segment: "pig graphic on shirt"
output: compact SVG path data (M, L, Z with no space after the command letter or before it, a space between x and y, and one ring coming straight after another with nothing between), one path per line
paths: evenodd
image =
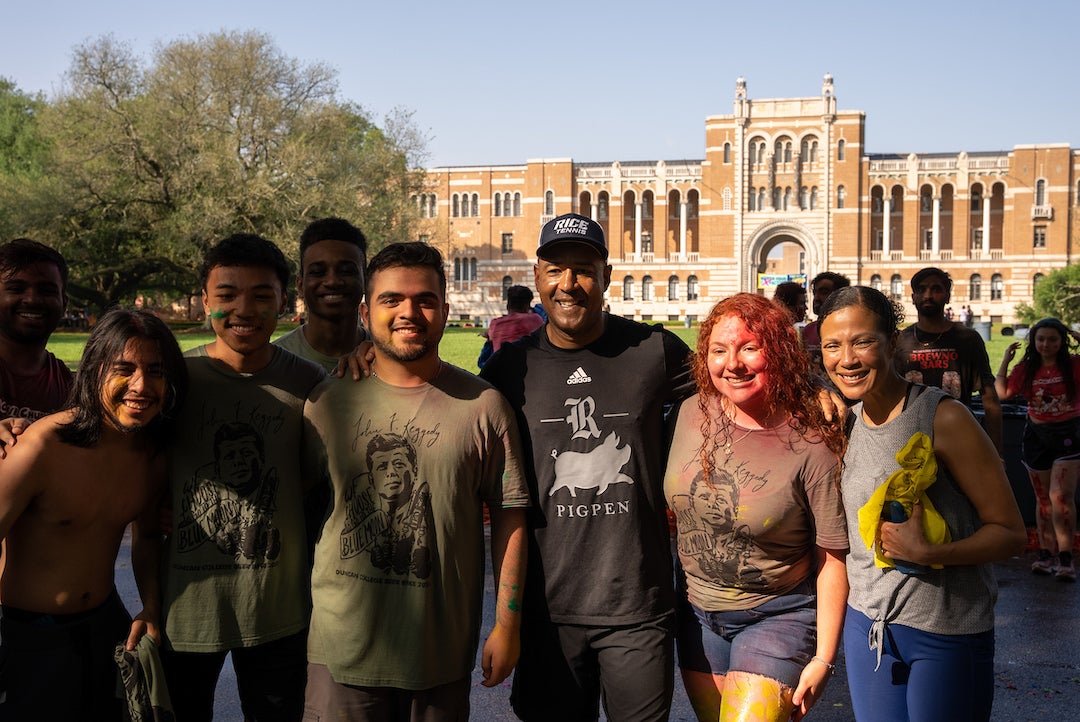
M631 452L629 445L619 448L620 439L613 431L601 444L587 452L566 451L555 458L555 481L548 495L553 497L558 490L566 488L575 499L577 490L597 489L597 494L603 494L611 484L620 483L634 484L634 480L630 476L619 472L629 459Z

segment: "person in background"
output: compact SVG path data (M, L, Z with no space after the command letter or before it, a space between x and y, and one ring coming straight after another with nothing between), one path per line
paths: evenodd
M0 245L0 419L16 417L22 421L10 423L12 435L21 433L30 423L62 408L72 385L72 375L66 365L46 349L47 343L63 317L67 301L68 266L61 254L48 246L26 238L20 238Z
M778 722L803 718L825 690L838 654L847 594L844 558L849 545L838 483L844 447L843 426L826 421L813 380L804 371L808 363L787 310L755 294L742 293L719 301L702 324L693 366L698 392L680 406L664 484L669 507L676 516L679 565L678 652L685 687L699 720L755 719Z
M978 391L984 412L985 428L1000 456L1003 457L1002 426L1002 411L984 342L977 332L948 319L944 311L951 297L952 281L948 273L938 268L928 267L917 271L911 279L912 301L919 315L916 323L904 329L899 336L898 369L909 381L939 387L971 409L973 392Z
M1080 332L1069 329L1056 318L1047 318L1036 323L1029 330L1027 347L1021 360L1007 376L1008 368L1021 344L1014 341L1006 350L995 381L998 393L1005 400L1022 394L1027 401L1028 411L1022 446L1023 459L1036 496L1036 524L1039 546L1038 557L1031 567L1033 574L1053 575L1060 581L1075 582L1076 576L1072 553L1076 526L1075 492L1080 472L1080 355L1069 353L1068 341L1080 342Z
M811 370L822 377L826 377L821 359L820 340L820 327L821 309L826 299L835 291L850 286L850 280L845 276L832 272L827 271L818 274L811 282L812 304L816 320L803 326L801 331L804 348L809 356L811 364Z
M982 722L990 718L994 692L994 606L998 592L991 563L1020 553L1026 542L1026 531L1003 468L991 441L967 408L940 389L907 382L896 369L898 326L904 315L880 290L856 285L836 292L825 302L820 315L823 362L832 381L845 396L854 401L841 484L849 537L847 568L850 591L844 631L844 653L855 716L858 721L959 720Z
M796 326L805 322L807 310L806 304L807 294L805 287L800 283L788 281L780 284L776 287L774 294L774 300L783 305L790 313Z
M512 342L532 332L544 325L544 319L532 311L530 307L534 293L525 286L515 285L508 288L506 306L507 314L491 321L488 327L488 338L492 343L492 352L497 352L503 344Z
M139 583L143 608L133 622L113 586L116 557L127 526L132 525L131 563L138 576L157 564L159 499L165 494L166 448L177 406L183 403L188 380L181 352L170 329L150 313L116 308L104 314L88 337L68 408L34 422L0 462L0 536L3 540L3 564L0 582L0 720L121 720L123 697L117 695L118 670L113 655L118 643L132 650L144 633L160 643L160 598L156 587Z
M273 343L301 357L321 365L329 373L334 373L341 357L352 352L367 337L359 319L358 309L363 297L367 242L362 232L345 219L330 217L314 221L305 228L300 239L300 268L297 280L297 293L304 302L306 310L305 323L276 339Z

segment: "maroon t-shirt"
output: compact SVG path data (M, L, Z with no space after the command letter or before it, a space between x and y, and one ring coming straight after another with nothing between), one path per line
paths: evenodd
M72 374L65 364L47 351L47 359L43 368L35 375L25 376L12 374L5 365L0 364L0 418L19 417L24 418L32 422L61 409L66 400L73 381Z

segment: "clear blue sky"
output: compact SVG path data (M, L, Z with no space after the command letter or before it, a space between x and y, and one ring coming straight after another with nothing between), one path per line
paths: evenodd
M285 54L303 61L322 61L338 71L340 97L360 103L377 118L396 106L409 108L429 139L429 165L519 164L530 158L571 157L578 161L703 158L705 117L731 113L736 77L745 76L750 99L819 96L823 74L833 74L839 108L867 113L867 153L994 151L1031 143L1067 143L1080 148L1080 85L1076 55L1080 2L946 0L885 3L831 0L759 3L706 1L674 3L597 0L505 0L261 1L38 0L6 3L0 14L0 73L26 91L59 91L74 45L108 32L149 58L156 42L224 30L259 30L271 36Z

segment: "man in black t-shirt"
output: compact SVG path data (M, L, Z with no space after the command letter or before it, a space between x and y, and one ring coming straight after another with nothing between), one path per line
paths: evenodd
M524 720L597 719L601 692L609 719L667 720L674 685L672 560L662 484L667 451L666 410L692 390L686 344L659 325L649 326L603 313L604 297L612 273L602 228L587 217L567 213L548 222L541 231L534 280L549 321L534 333L501 348L480 373L511 401L522 431L532 503L528 513L529 549L523 613L522 648L511 699L516 714Z
M952 281L948 273L939 268L927 267L917 272L911 279L912 301L918 313L917 323L901 331L898 347L898 367L909 381L939 387L971 408L973 392L979 392L985 415L985 429L1002 456L1002 419L1000 402L994 387L994 375L991 370L984 342L977 332L947 318L945 312L951 296Z

